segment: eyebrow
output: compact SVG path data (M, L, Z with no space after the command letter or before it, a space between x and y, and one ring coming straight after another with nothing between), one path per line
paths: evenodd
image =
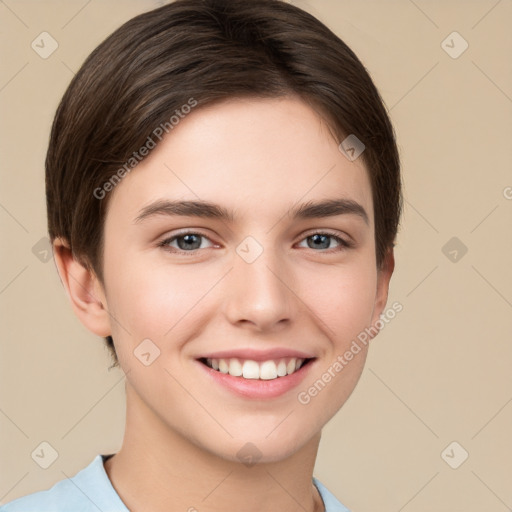
M214 203L207 201L173 201L160 199L150 204L141 209L134 223L138 223L148 218L161 215L174 216L192 216L196 217L220 219L229 222L234 222L235 217L234 212ZM363 206L354 200L342 198L336 199L329 199L318 201L310 201L293 208L288 212L288 216L294 219L310 219L336 216L344 214L351 214L360 217L369 226L369 218L367 213Z

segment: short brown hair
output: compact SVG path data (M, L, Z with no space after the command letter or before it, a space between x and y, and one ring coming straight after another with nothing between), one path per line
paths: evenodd
M227 98L248 96L269 98L292 94L299 96L321 113L339 142L353 134L366 146L362 158L368 170L373 199L377 266L382 267L386 251L394 245L402 207L400 164L394 131L381 98L367 70L348 46L313 15L280 0L179 0L130 19L106 39L90 54L68 87L56 112L46 159L46 191L49 235L52 241L58 236L67 240L73 253L103 281L102 265L103 231L108 195L103 199L93 192L104 187L146 143L157 127L169 125L170 116L193 98L198 108ZM105 339L117 366L118 360L111 336Z

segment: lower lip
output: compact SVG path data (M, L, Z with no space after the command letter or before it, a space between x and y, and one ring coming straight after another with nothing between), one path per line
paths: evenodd
M267 380L253 379L246 379L242 377L236 377L217 371L198 361L199 365L209 376L213 380L237 395L247 398L260 399L269 399L278 397L286 393L299 385L310 371L310 367L316 362L312 360L292 374L274 379Z

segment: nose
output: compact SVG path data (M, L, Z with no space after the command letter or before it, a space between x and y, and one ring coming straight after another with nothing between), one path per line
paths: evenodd
M249 262L239 255L235 254L233 267L225 284L225 291L223 305L225 316L234 325L249 327L256 331L270 331L282 328L293 320L298 311L297 296L292 287L292 272L282 258L278 257L272 249L266 247L261 254L253 261Z

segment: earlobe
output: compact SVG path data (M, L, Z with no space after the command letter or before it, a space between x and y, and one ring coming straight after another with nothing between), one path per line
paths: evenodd
M388 250L384 259L382 267L378 270L376 295L372 320L372 325L375 326L376 322L380 319L380 315L383 313L387 303L389 288L389 283L395 267L394 252L392 246Z
M94 272L85 267L72 253L67 241L61 238L56 238L53 243L54 257L60 278L70 300L73 310L84 326L96 335L103 337L111 335L110 318L107 307L106 298L102 286Z

